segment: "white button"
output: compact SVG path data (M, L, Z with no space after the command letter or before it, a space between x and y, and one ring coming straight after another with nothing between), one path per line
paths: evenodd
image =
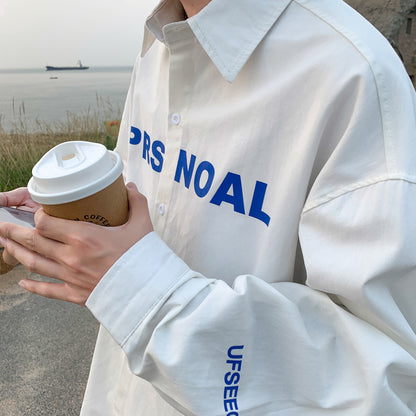
M164 215L165 211L165 206L164 204L160 204L158 208L159 212L160 215Z
M180 123L181 119L180 115L176 113L172 115L171 119L173 124L178 125Z

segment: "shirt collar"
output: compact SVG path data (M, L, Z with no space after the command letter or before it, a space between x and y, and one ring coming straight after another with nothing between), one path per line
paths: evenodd
M292 0L239 0L237 4L229 0L213 0L196 15L188 19L187 22L198 40L205 51L221 73L229 82L233 81L258 45ZM163 27L167 24L183 20L184 16L183 8L179 0L165 0L160 3L146 21L142 52L143 57L156 39L164 42Z

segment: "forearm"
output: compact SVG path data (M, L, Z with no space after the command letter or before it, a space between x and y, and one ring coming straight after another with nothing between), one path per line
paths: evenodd
M323 406L332 415L348 414L346 409L354 409L351 414L380 414L389 408L389 414L412 415L410 409L404 411L401 399L413 407L411 387L400 398L381 381L394 375L405 380L408 386L416 386L416 363L409 353L385 334L333 303L326 294L292 283L268 284L253 276L238 276L233 289L220 280L210 280L192 271L166 247L156 234L151 234L129 251L107 274L88 300L87 305L126 352L132 372L150 382L165 395L172 405L187 409L189 414L208 415L222 415L234 411L236 406L246 414L257 415L293 407L294 415L303 410L309 415L321 414Z

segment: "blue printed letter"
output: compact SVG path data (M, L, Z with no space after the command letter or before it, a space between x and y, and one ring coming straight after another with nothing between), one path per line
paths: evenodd
M141 132L138 128L131 126L130 132L131 130L130 140L130 144L134 145L138 145L140 143L141 139Z
M201 198L205 196L209 191L211 187L215 174L215 170L213 165L207 161L203 161L198 167L195 174L194 182L194 186L196 194ZM201 176L203 171L205 171L208 173L208 177L204 187L202 189L200 185Z
M262 208L267 187L267 184L262 182L257 181L256 184L250 209L249 216L256 218L263 222L268 226L270 221L270 216L261 210Z
M185 150L184 152L181 148L176 171L174 180L179 183L180 183L181 173L183 171L185 183L185 187L189 189L190 183L192 177L193 171L195 164L196 156L192 154L189 166L187 164L187 155Z
M244 345L241 345L237 346L233 346L228 349L228 357L234 359L240 359L240 361L243 357L243 355L242 354L236 355L233 352L233 350L237 350L240 349L240 350L244 349Z
M226 176L222 183L211 200L211 203L219 206L222 202L226 202L234 205L234 211L243 214L245 214L241 177L239 175L229 172ZM233 194L227 194L231 187L233 188Z
M163 143L163 142L157 140L153 142L152 147L152 152L154 157L151 158L151 163L153 170L160 173L162 171L163 163L163 158L162 154L166 153L165 152L165 147ZM155 163L155 159L160 163Z
M143 151L142 155L143 159L147 160L148 163L150 163L150 158L149 154L150 146L151 142L150 137L146 131L144 131L144 136Z

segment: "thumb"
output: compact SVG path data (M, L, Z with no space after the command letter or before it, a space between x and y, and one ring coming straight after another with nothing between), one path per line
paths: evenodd
M0 195L0 205L7 206L8 206L12 205L9 200L10 199L9 196L11 192L9 191L7 192L1 192ZM13 204L16 205L18 204Z
M135 183L133 182L128 182L126 185L127 190L134 190L138 192L138 189Z
M131 182L126 185L128 197L129 205L130 212L129 217L127 224L134 224L138 233L141 234L141 237L154 230L153 228L148 207L147 198L142 194L138 190L134 183Z
M143 199L141 198L142 196L145 200L146 199L138 190L137 186L132 182L130 182L126 184L127 193L130 211L132 209L132 205L134 206L138 204L137 198L138 200Z

